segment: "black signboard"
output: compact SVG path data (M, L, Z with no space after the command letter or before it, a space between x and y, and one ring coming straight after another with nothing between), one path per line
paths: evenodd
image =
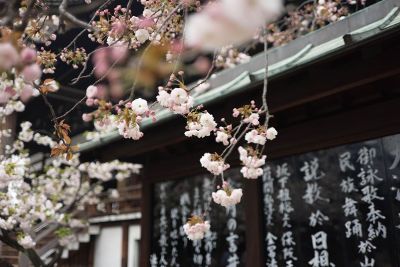
M395 267L399 266L400 238L400 213L400 135L397 135L305 154L292 156L267 162L263 179L263 193L265 236L265 266L275 267L292 266L303 266L322 267L326 266L349 267Z
M177 181L159 183L154 186L153 211L152 252L150 259L150 266L172 266L176 267L207 266L213 267L228 266L235 266L240 267L245 266L244 258L245 248L245 227L243 206L240 204L230 210L211 202L210 215L205 218L210 221L211 229L203 240L193 242L187 239L182 227L192 214L200 214L208 209L208 205L212 191L216 191L212 175L200 175L194 177L190 177ZM228 180L233 187L240 187L240 174L237 169L226 173Z

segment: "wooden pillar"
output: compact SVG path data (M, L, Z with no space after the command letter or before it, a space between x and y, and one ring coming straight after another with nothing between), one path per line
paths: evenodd
M121 263L121 267L127 267L128 265L128 259L129 235L129 224L126 222L125 221L122 225L122 252Z
M246 230L246 267L264 266L264 253L263 226L262 224L263 220L262 216L261 189L261 184L260 180L250 180L244 179L244 199L243 203L245 206L245 210L246 224L245 222Z

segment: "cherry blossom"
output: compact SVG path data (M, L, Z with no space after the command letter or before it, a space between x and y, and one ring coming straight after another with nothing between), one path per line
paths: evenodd
M143 134L140 130L140 128L138 124L134 125L136 126L127 125L126 122L122 121L120 121L117 125L118 130L119 134L128 139L139 140L143 135Z
M17 51L11 43L0 43L0 69L7 71L9 70L16 65L19 61L19 55Z
M267 22L278 18L282 10L282 1L276 0L265 1L261 0L252 1L248 0L235 0L234 2L227 0L222 0L217 2L212 2L206 6L204 10L191 16L188 20L185 26L186 35L185 37L186 41L189 46L198 46L210 50L233 44L239 44L251 38L260 26ZM250 17L246 14L252 14Z
M195 137L202 138L208 136L210 136L210 133L214 131L217 125L215 121L213 116L207 112L202 112L200 113L196 112L192 112L188 114L188 118L185 135L188 137L197 136Z
M243 120L243 122L248 123L250 123L256 126L259 125L259 114L257 113L251 113L250 115Z
M131 102L131 107L134 112L139 115L142 115L149 111L149 107L148 106L147 101L141 98L138 98Z
M216 153L212 154L208 153L205 153L201 158L200 160L201 166L205 168L210 172L215 175L219 175L224 171L230 167L229 164L226 164L221 156Z
M254 129L247 133L246 132L245 139L248 143L252 143L262 145L266 144L265 143L267 138L266 133L262 128L258 128L260 129Z
M222 188L212 193L212 197L215 203L219 204L222 206L227 208L231 206L235 205L239 203L243 194L241 189L235 189L231 188L229 184L226 182L224 182Z
M160 88L159 93L157 97L157 101L159 102L161 106L168 108L175 113L180 114L186 114L190 112L190 110L193 106L193 97L189 96L188 92L185 90L181 88L174 88L169 94L164 88Z
M240 159L243 165L244 165L241 169L241 171L242 175L246 178L252 179L256 179L257 178L263 174L263 170L261 167L265 164L266 156L264 155L260 157L257 155L257 151L250 148L246 149L242 148L244 147L239 146L238 149L240 155Z
M197 216L193 216L183 227L185 234L189 237L187 238L193 241L202 239L204 238L206 233L210 230L210 225L208 221L205 221L201 218Z
M24 64L30 64L35 62L37 57L37 52L36 50L29 47L27 47L23 49L20 54L21 59Z
M150 36L148 31L145 29L140 29L135 32L135 36L139 42L143 44L144 43L148 40Z
M22 71L22 76L23 80L27 83L32 83L40 79L42 74L42 71L39 65L37 64L33 64L26 66Z
M268 140L274 140L276 137L278 133L276 129L273 127L269 127L271 128L268 128L266 132L266 136Z
M18 139L24 142L28 142L32 140L33 138L33 132L31 129L32 123L27 121L24 122L20 124L21 128L21 131L19 132Z
M88 98L92 98L96 97L98 90L97 86L91 85L86 89L86 95Z
M217 143L222 143L223 145L228 146L230 144L231 134L222 127L220 127L218 131L216 133L216 139L215 139Z
M9 182L23 179L25 174L26 168L29 163L29 157L28 159L26 155L13 155L9 158L5 158L4 156L0 156L1 161L0 166L0 188L4 188L8 186Z
M33 240L31 236L29 235L25 235L22 237L17 238L19 244L26 249L33 248L36 244Z

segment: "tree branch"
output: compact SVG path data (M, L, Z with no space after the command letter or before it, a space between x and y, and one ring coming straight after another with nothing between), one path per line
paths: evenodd
M84 21L81 20L77 18L69 12L67 10L67 4L68 0L63 0L59 7L59 9L60 17L65 19L74 24L80 27L87 29L92 29L92 26Z

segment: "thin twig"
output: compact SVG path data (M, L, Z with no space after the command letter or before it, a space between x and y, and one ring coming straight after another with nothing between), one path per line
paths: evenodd
M76 103L75 103L73 107L71 108L66 112L62 115L59 116L55 118L55 121L57 121L65 117L69 114L78 106L84 101L85 101L87 97L85 96L81 99Z
M59 9L60 17L66 19L70 22L80 27L88 29L92 29L92 26L84 21L79 19L67 11L67 4L68 0L63 0L59 7Z

